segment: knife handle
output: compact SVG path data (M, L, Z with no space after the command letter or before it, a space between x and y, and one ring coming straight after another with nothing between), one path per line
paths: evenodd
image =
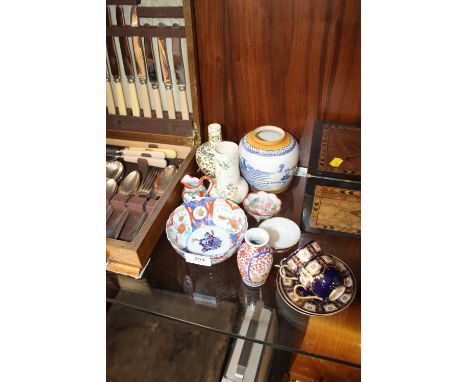
M153 92L155 100L155 105L156 117L159 118L163 118L163 112L161 98L159 90L159 88L155 87L153 87Z
M117 98L117 102L119 113L119 115L127 115L127 111L126 106L124 95L122 85L120 81L116 81L115 84L116 94Z
M180 98L181 109L182 119L185 120L189 120L188 100L187 99L186 91L185 89L181 90L179 88Z
M147 118L151 118L152 114L151 113L151 106L149 96L149 92L147 83L144 79L140 82L141 84L141 94L142 98L141 103L142 101L143 116Z
M115 104L113 95L111 85L109 81L106 81L106 102L109 115L110 114L115 115L116 113Z
M149 166L163 168L167 167L167 161L164 159L156 158L142 157L140 156L126 155L124 153L123 158L125 162L134 163L138 163L138 159L143 159L147 160Z
M139 105L137 92L135 83L129 81L129 89L131 104L132 111L132 115L138 117L140 116L140 110Z
M174 149L162 148L142 147L129 147L126 149L135 151L154 152L163 152L167 158L173 159L177 157L177 153Z
M175 109L174 98L172 88L166 88L166 95L168 111L169 119L176 119L175 113Z
M167 155L163 152L140 150L136 150L124 149L122 152L123 155L143 157L145 158L149 157L154 158L165 159Z

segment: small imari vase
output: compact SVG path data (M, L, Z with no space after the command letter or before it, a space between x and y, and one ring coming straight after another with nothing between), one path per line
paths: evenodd
M245 241L238 250L237 257L238 268L243 282L250 287L258 287L264 284L266 281L272 266L273 260L272 250L268 244L269 240L269 235L266 230L259 228L252 228L247 231L244 237Z
M216 144L214 153L216 170L216 178L215 183L210 193L210 196L227 199L237 204L241 203L248 194L249 188L246 180L241 177L239 166L238 146L235 142L223 141Z
M215 167L214 148L217 143L222 141L221 129L221 125L217 123L213 123L208 125L208 142L205 143L199 146L196 153L196 161L200 169L204 174L209 176L213 178L215 177Z
M293 136L282 129L274 126L261 126L250 132L242 138L239 144L240 167L243 176L254 191L264 191L274 193L279 193L287 189L293 178L299 157L299 150L297 141Z

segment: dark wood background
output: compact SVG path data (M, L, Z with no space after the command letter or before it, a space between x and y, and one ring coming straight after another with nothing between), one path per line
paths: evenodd
M218 122L223 125L224 139L236 142L249 131L261 125L269 124L281 127L295 136L301 143L301 165L307 166L315 120L337 120L345 122L360 122L360 0L216 0L195 0L194 4L200 78L200 86L205 138L208 123Z

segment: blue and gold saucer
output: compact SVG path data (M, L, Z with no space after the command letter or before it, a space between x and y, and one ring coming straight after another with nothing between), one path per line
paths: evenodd
M350 306L354 299L356 294L356 280L349 266L340 259L332 255L324 254L316 242L311 242L295 251L289 256L281 260L280 265L288 264L290 269L295 269L295 271L285 270L282 278L281 271L278 271L277 278L277 286L280 296L289 307L302 314L310 316L329 316L340 312ZM298 273L301 268L311 263L318 268L331 266L339 270L343 280L344 290L340 297L332 301L329 299L319 300L313 299L307 300L298 298L296 293L294 293L294 289L299 280L292 278L298 278ZM307 290L302 295L307 296Z

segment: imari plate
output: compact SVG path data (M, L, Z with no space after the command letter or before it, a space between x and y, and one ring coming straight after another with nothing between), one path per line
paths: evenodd
M210 257L212 265L221 262L233 255L242 242L245 233L247 229L247 218L243 210L236 204L228 200L210 197L206 197L186 202L175 209L169 217L166 226L166 233L169 241L177 253L183 257L187 254L201 255Z
M328 254L318 253L311 248L311 242L305 246L292 253L290 256L282 260L280 264L296 265L298 271L303 264L316 263L320 266L333 265L338 268L342 275L346 289L343 295L335 301L305 300L298 299L293 292L294 287L298 281L284 279L278 271L277 278L277 286L280 296L289 307L302 314L310 316L329 316L340 312L348 307L354 300L356 293L356 280L350 268L343 261L336 257ZM296 275L296 271L293 273L286 270L286 275L292 277Z

